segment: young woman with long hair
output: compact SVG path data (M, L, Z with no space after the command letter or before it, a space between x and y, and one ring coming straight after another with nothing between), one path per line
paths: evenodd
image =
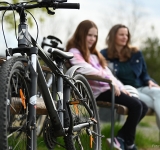
M125 85L130 85L136 88L138 91L139 98L150 108L152 108L156 113L156 117L157 125L160 131L160 87L149 75L147 71L147 68L142 52L137 48L130 45L131 35L129 31L128 27L122 24L115 24L110 30L107 36L106 40L107 48L101 50L102 55L111 63L113 64L113 70L115 74L116 77Z

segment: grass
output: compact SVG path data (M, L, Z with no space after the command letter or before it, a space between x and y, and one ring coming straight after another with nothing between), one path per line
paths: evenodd
M160 148L160 131L159 131L156 123L156 119L155 115L153 116L148 116L144 117L144 118L139 124L137 133L136 142L138 143L140 148L144 148L144 150L159 150ZM141 140L141 141L138 140L142 139Z
M45 144L42 136L40 137L38 137L37 146L38 147L37 150L48 150L48 149ZM53 149L56 150L66 150L64 148L58 145ZM57 140L62 140L62 138L61 138ZM51 150L51 149L50 148L50 150Z
M139 150L156 150L160 149L159 133L158 129L156 125L155 116L146 116L139 124L137 128L136 137L135 142ZM106 138L110 137L110 125L108 122L107 124L103 124L102 127L101 132L102 130L102 135L103 135L106 137L102 139L102 150L109 150L109 149L106 144ZM121 128L122 124L123 123L116 123L115 126L115 131L114 129L115 134L115 136L120 128Z
M155 116L147 116L139 123L136 134L136 138L135 142L139 150L156 150L160 149L160 144L158 137L158 129L156 125L155 118ZM110 137L110 124L108 123L104 123L102 126L101 131L103 136L104 134L105 138L102 138L102 150L109 150L109 149L106 143L106 138ZM49 150L46 147L42 137L39 137L38 140L38 146L37 150ZM122 125L122 123L115 123L115 135L121 127ZM61 147L57 147L53 150L65 150Z

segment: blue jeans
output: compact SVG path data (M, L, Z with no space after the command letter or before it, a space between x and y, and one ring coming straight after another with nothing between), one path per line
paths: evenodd
M156 114L156 119L159 130L160 130L160 88L155 87L149 88L148 86L144 86L146 87L137 88L139 95L139 97L146 105L154 110Z

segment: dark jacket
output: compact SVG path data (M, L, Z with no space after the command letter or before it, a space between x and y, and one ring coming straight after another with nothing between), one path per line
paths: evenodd
M141 51L139 51L135 53L132 53L132 55L130 59L129 60L130 65L136 77L135 82L139 83L143 86L144 86L148 85L148 81L151 80L152 80L150 76L148 75L147 71L147 67L145 62ZM118 74L119 68L118 64L119 60L120 59L109 59L107 55L107 49L104 49L100 51L101 53L106 59L107 60L113 63L115 76Z

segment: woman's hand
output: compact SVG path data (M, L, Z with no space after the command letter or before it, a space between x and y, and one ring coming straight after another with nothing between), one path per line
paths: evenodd
M116 85L114 85L115 91L115 96L120 96L121 92L118 86Z
M124 89L120 91L122 91L122 92L129 96L131 96L131 94L126 90Z
M153 87L157 87L160 88L160 86L152 81L153 80L149 80L148 83L149 88Z

